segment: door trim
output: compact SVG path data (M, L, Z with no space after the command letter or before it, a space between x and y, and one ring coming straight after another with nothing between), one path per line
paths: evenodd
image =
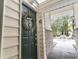
M32 4L27 1L22 1L23 5L24 4L31 9L36 12L37 12L36 8L34 8Z
M20 28L19 31L20 29L19 35L20 33L19 40L19 59L21 59L21 27L22 21L21 23L22 17L22 0L19 0L20 4L19 11L20 9L20 16L19 14L20 18L20 21L19 26L20 24Z

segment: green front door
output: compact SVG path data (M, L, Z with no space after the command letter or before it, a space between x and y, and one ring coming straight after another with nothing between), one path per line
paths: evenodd
M37 59L37 44L36 33L37 33L36 30L37 32L36 27L36 12L29 8L24 4L22 4L22 37L21 50L21 59Z

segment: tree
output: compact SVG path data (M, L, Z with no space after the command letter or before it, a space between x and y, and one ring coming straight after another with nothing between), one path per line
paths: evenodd
M68 16L64 16L62 17L63 23L63 27L62 25L63 33L64 35L68 36L69 35L68 28L68 21L69 17Z
M55 22L53 22L52 26L51 24L52 31L55 37L56 36L61 35L61 34L64 35L69 36L69 32L72 31L73 26L72 28L73 25L72 16L71 17L67 16L63 16L60 20L60 18L57 18Z
M60 34L61 30L60 32L61 28L61 23L59 18L54 22L53 23L51 26L52 30L54 36L59 36L61 33Z

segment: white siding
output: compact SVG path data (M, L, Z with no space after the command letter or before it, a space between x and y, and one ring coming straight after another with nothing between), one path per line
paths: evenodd
M5 4L4 7L5 7L4 12L4 16L3 29L3 33L4 31L3 35L4 33L3 38L3 39L2 43L3 41L2 45L2 49L3 53L2 54L3 58L1 59L18 59L18 54L19 56L18 49L19 51L18 47L19 33L19 25L20 19L19 14L20 16L19 12L20 12L19 8L20 4L19 5L19 0L4 0Z

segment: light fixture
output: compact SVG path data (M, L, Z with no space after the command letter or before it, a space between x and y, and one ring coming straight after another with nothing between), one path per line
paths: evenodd
M36 7L38 6L34 3L32 4Z
M36 0L39 4L47 0Z

